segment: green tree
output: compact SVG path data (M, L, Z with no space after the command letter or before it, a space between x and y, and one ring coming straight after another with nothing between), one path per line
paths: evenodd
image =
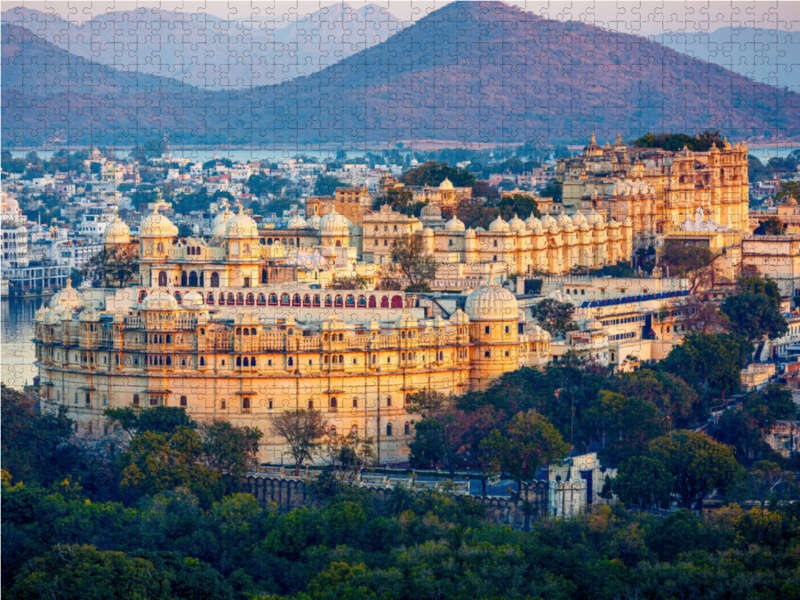
M575 308L573 304L569 302L562 302L551 298L547 298L534 305L531 309L531 313L534 320L553 337L577 329L573 319Z
M597 434L603 445L603 452L613 465L633 456L644 454L647 450L649 442L661 433L660 416L654 403L637 397L627 397L621 394L605 390L599 393L597 399L586 415L586 420L597 428Z
M742 475L742 470L736 461L730 447L716 442L704 434L681 430L668 437L660 437L650 443L649 456L662 463L674 479L673 492L679 497L680 505L685 508L702 508L703 499L716 488L723 492L737 481Z
M729 319L731 332L751 342L765 338L774 339L785 335L788 331L788 325L778 306L768 296L752 293L740 293L723 299L721 310Z
M666 371L680 377L697 389L709 393L735 393L741 385L741 370L746 366L746 362L751 350L750 344L737 336L730 334L711 334L690 332L685 336L682 344L673 348L662 364Z
M782 298L779 288L776 282L770 278L757 275L742 275L737 281L737 292L741 294L747 293L758 294L768 297L777 307L781 304Z
M475 183L475 179L474 175L465 170L451 167L447 164L431 161L422 164L415 168L409 169L402 175L400 179L403 184L410 186L428 186L435 187L440 185L445 179L449 179L454 187L470 187Z
M419 217L423 208L428 204L424 202L415 202L413 198L413 193L409 190L399 188L395 189L388 189L380 196L376 198L373 204L373 210L379 210L381 206L388 204L393 210L409 216L414 216Z
M127 432L132 438L141 433L150 432L170 435L182 428L197 429L197 424L186 412L184 408L179 407L157 406L146 408L141 408L130 406L105 410L104 415L111 423Z
M505 432L495 428L480 445L495 470L509 473L517 482L533 478L541 465L552 460L558 460L566 456L569 449L557 429L535 411L515 415Z
M153 600L170 598L170 587L167 573L157 570L151 562L141 558L131 558L122 552L110 551L99 551L93 546L66 546L57 546L25 567L12 588L13 597L22 600L42 600L47 599L70 600L98 600L112 598L123 600Z
M106 246L91 258L80 271L81 279L88 281L92 287L118 287L122 288L138 282L139 275L138 246L134 245L119 245L117 246Z
M666 372L650 369L640 369L632 373L621 374L616 381L616 390L628 397L637 397L653 403L662 415L662 426L665 430L669 430L673 427L682 427L695 426L698 415L705 419L705 414L699 415L703 408L699 397L695 390L681 378Z
M333 176L321 175L317 177L314 188L313 196L333 196L337 188L341 188L352 187Z
M424 240L420 234L393 239L390 255L391 263L387 265L383 280L398 282L402 281L407 282L406 291L413 292L420 292L429 291L429 281L436 279L437 265L433 255L427 251Z
M551 179L541 191L539 195L543 198L551 198L554 203L561 203L563 198L563 184L556 179Z
M691 291L693 292L699 287L710 283L712 272L711 264L714 258L710 248L685 244L678 240L668 240L664 247L660 259L661 264L666 267L670 277L678 277L690 279Z
M3 468L19 480L46 485L68 474L79 465L83 453L73 440L73 421L68 417L64 407L60 407L56 410L42 412L37 399L2 385L2 402L0 402L2 435L1 443Z
M325 420L320 412L312 409L300 409L292 411L285 411L273 419L271 426L272 434L283 438L290 449L290 455L295 459L295 474L299 474L300 468L303 462L311 459L320 450L323 439L328 432Z
M260 441L264 435L258 428L245 426L235 426L227 421L214 421L204 424L201 428L207 467L229 475L232 480L237 482L251 470L256 467Z
M204 466L204 449L202 441L197 431L183 426L170 435L146 431L136 436L131 440L128 450L120 455L118 462L118 469L121 489L138 497L144 495L151 495L181 487L189 488L206 506L222 494L222 474Z
M780 236L785 234L786 226L776 217L770 217L767 219L759 222L758 227L752 232L756 235L773 236Z
M612 489L623 503L637 505L644 509L657 508L669 508L671 500L671 492L674 486L673 476L669 473L662 462L646 456L638 456L631 458L619 467L617 475L612 482Z

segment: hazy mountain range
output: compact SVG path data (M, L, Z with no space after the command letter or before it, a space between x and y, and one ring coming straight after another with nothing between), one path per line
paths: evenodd
M747 27L739 28L725 27L710 33L705 32L664 34L655 38L660 42L678 51L727 68L735 72L750 78L779 87L788 87L796 92L800 92L800 33L780 30Z
M205 89L173 79L115 69L80 57L50 43L25 28L5 24L2 31L3 145L33 145L48 141L127 145L160 136L169 129L173 144L219 144L293 147L317 145L344 146L366 142L408 142L433 139L467 144L476 142L571 141L587 138L595 130L601 140L612 138L618 131L627 137L649 131L719 129L729 135L773 134L800 136L800 97L640 37L604 30L584 23L549 20L498 2L453 2L380 42L315 73L276 84L238 89Z
M6 10L1 15L3 23L23 27L44 40L74 55L120 70L144 73L178 79L190 85L214 89L269 85L311 74L388 38L402 28L402 23L383 8L373 5L357 9L343 3L323 8L307 16L299 16L288 25L268 15L250 15L240 20L224 20L209 15L173 12L151 8L112 12L100 15L84 23L73 23L56 15L22 7Z

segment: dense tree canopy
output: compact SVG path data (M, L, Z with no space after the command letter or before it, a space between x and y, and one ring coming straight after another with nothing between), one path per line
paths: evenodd
M452 167L444 163L434 162L430 161L422 164L417 167L406 170L401 177L400 181L409 186L425 186L438 187L445 179L449 179L453 186L458 187L471 187L475 182L475 176L467 171L459 168Z

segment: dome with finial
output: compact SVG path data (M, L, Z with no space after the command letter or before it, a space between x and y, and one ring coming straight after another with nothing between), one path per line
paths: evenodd
M612 148L616 150L625 150L627 147L625 143L622 139L622 135L618 133L616 137L616 139L612 145Z
M167 290L159 289L144 298L140 304L140 308L143 310L178 310L179 306L177 300L166 291Z
M498 215L496 219L490 223L489 228L489 232L504 232L509 231L509 227L507 223L503 220L501 216Z
M454 187L452 183L449 179L450 178L445 178L445 179L439 186L439 190L442 191L447 191L454 190Z
M182 300L182 305L184 309L191 310L200 310L205 308L205 301L202 293L192 290L183 295Z
M67 276L67 286L55 294L50 301L50 307L57 310L76 309L81 308L85 305L82 294L72 287L71 278Z
M309 223L301 216L299 214L292 217L289 221L287 225L287 229L304 229L309 227Z
M114 221L107 226L103 234L103 242L106 244L128 244L130 241L130 228L117 216Z
M509 229L513 232L524 232L526 228L526 225L524 221L518 218L517 214L515 213L512 219L508 223Z
M336 211L335 205L333 205L330 212L325 215L321 218L319 229L323 235L336 236L342 236L349 235L350 229L352 225L350 221Z
M723 149L726 150L731 150L731 145L729 141L728 143L727 137L724 137L723 140Z
M156 202L153 212L144 217L140 224L139 231L139 237L152 237L161 238L174 237L178 235L178 228L165 216L158 212L158 206Z
M496 284L492 283L481 287L469 294L465 302L465 312L471 321L516 319L519 311L519 303L512 292Z
M320 215L315 214L306 220L308 227L316 229L318 229L320 225L321 219Z
M583 150L584 156L597 156L603 154L603 149L596 141L595 135L593 131L590 142Z
M562 211L556 221L556 224L560 227L564 227L568 225L572 225L572 220Z
M583 224L587 223L586 217L581 213L576 213L572 218L572 222L574 226L578 227Z
M432 204L428 204L421 209L420 216L421 220L442 219L441 209L437 206Z
M225 228L225 236L228 238L257 238L259 234L256 222L249 216L243 213L243 209L240 205L238 214L228 221Z
M445 230L450 231L459 231L457 232L465 231L465 224L454 214L452 218L445 224Z
M468 325L470 321L466 313L461 310L462 309L458 309L450 316L449 321L452 325Z
M542 222L536 217L533 212L529 217L525 222L527 229L532 230L542 227Z

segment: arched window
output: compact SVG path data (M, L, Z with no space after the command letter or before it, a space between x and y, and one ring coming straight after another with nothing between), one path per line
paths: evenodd
M369 297L368 306L370 308L376 308L377 306L377 301L375 296L371 296Z
M255 303L255 297L253 293L248 293L246 299L246 304L249 306L253 306Z
M308 400L308 408L309 410L313 410L314 406L313 405L313 400Z
M199 362L200 366L205 366L205 358L201 356Z
M169 344L171 343L171 334L167 334L166 337L166 343Z
M138 299L139 303L143 302L147 295L146 291L142 290L139 293Z
M158 278L158 283L159 287L166 287L167 285L167 276L166 272L161 272L159 273Z
M241 327L237 327L239 328L236 328L236 335L242 335L242 331ZM245 328L244 333L244 335L249 335L248 330L249 329Z
M227 304L231 306L235 304L235 298L233 293L228 293L227 298Z
M281 306L289 306L290 304L290 298L289 294L282 294L281 297Z
M242 366L242 359L239 355L236 359L236 366Z
M198 283L198 277L196 272L192 271L189 275L188 282L189 287L197 287Z
M254 336L258 334L257 333L256 328L252 327L254 328L250 328L250 334Z
M289 357L288 362L288 366L294 366L293 358L291 357Z
M266 303L266 298L264 294L263 293L259 293L257 297L257 305L260 306L264 306Z
M335 246L337 247L341 247L341 242L340 240L336 240Z
M353 307L355 307L355 299L353 295L349 294L346 298L346 305L348 308Z
M310 307L311 305L311 299L310 295L306 294L303 298L303 306L306 307Z
M187 397L185 396L180 396L180 406L183 407L187 407Z
M206 299L207 304L212 305L214 305L214 294L210 292L207 295L207 301Z
M182 303L182 298L180 292L175 291L174 296L179 305L180 304Z
M380 307L383 308L388 308L389 306L389 300L388 296L383 296L381 299Z
M362 308L366 307L366 298L364 295L360 295L358 299L358 308Z
M391 424L387 424L386 429L386 433L387 437L391 437L393 435L392 430L392 426Z
M244 294L240 292L240 293L237 294L236 299L236 304L241 306L242 305L244 304Z
M249 367L249 359L248 357L244 357L243 361L242 366L247 367Z
M338 407L337 397L332 397L330 401L330 409L332 412L336 412Z
M248 413L249 413L251 408L250 403L250 398L245 397L242 401L242 406L243 412Z
M138 406L140 402L139 396L138 394L134 394L133 397L133 404Z
M343 305L342 295L337 294L335 298L335 307L342 307Z
M315 307L319 307L320 305L320 296L317 294L316 293L313 297L313 306Z
M269 295L269 305L274 306L278 305L278 300L277 295L273 293Z
M301 298L299 294L294 294L293 299L292 306L298 307L301 306Z
M441 350L439 353L439 360L442 361L443 359L443 353Z
M401 296L400 295L396 295L392 297L391 304L391 308L403 308L403 301Z
M325 300L325 307L331 307L332 305L332 298L330 295L326 295Z
M257 359L256 357L252 357L250 362L252 367L256 367L257 365Z
M212 272L211 277L211 287L213 288L217 288L220 286L219 273L217 272Z

